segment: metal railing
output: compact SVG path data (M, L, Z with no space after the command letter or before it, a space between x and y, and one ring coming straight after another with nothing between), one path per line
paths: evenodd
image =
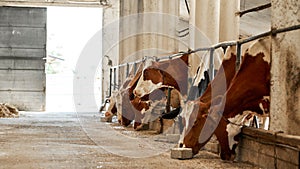
M241 46L246 43L262 38L268 36L274 36L277 34L286 32L300 29L300 25L294 25L296 26L292 26L285 28L277 29L273 29L267 32L262 33L248 38L242 39L236 41L232 41L222 42L209 47L198 48L194 50L190 50L186 52L181 52L174 54L157 58L157 57L154 56L155 60L159 61L176 58L185 54L190 54L202 51L209 51L210 53L210 63L209 67L210 71L210 76L213 80L214 74L214 65L213 60L214 55L213 54L215 50L221 47L226 47L236 45L237 47L236 70L238 70L241 62ZM112 85L114 90L116 90L117 89L116 74L118 68L126 66L126 77L128 77L129 73L129 66L132 65L134 66L134 73L136 72L136 68L137 64L145 61L149 56L145 56L140 60L135 61L122 64L116 66L112 66L110 69L110 81L109 96L111 96L112 89L111 91ZM113 80L112 78L112 73L113 74Z

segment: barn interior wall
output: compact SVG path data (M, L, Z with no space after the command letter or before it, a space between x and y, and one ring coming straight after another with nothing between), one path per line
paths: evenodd
M272 38L272 52L271 83L272 81L271 90L271 110L270 129L276 131L282 131L285 133L295 135L300 135L299 125L300 121L300 51L300 29L295 31L279 34ZM296 1L288 0L289 1L272 0L272 28L278 29L300 24L300 9L299 11L300 1Z

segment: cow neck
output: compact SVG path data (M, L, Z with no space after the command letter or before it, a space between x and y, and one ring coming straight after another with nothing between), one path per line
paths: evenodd
M240 124L233 122L226 118L227 117L222 116L222 119L228 123L229 124L236 125L234 126L246 127L246 125L242 124Z
M224 112L226 114L225 112L233 112L233 109L240 105L250 101L253 100L259 99L264 96L269 94L269 90L267 86L268 86L269 82L266 82L267 78L268 75L265 73L268 73L270 68L267 62L263 60L264 53L260 53L255 56L248 55L246 54L244 58L243 62L239 71L235 76L232 81L232 83L225 94L225 96L227 96L224 107ZM244 72L249 69L244 68L247 67L252 67L250 68L254 69L252 64L247 63L250 62L255 62L257 59L260 67L256 68L255 72L259 72L264 71L262 72L266 74L262 74L259 76L256 75L254 80L256 81L260 81L261 84L257 84L255 89L252 88L249 90L242 92L242 93L237 92L237 90L242 84L236 82L242 77L242 72ZM233 95L228 95L232 97L228 97L227 93L233 93L234 90L238 93L236 97L242 95L247 96L245 100L240 100L238 104L238 102L232 102L233 98ZM253 91L257 92L256 93L255 97L249 92ZM261 71L257 70L259 69L263 69ZM258 77L264 79L257 79ZM249 64L247 65L245 67L245 64Z

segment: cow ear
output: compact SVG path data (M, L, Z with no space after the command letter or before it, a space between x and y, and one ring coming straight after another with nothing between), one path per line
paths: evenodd
M188 64L189 56L188 58L189 54L185 54L181 56L181 58L186 64L187 66Z

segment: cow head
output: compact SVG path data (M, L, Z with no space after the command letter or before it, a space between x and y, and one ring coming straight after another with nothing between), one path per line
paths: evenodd
M152 65L144 69L140 78L133 92L136 96L141 97L145 95L149 94L155 90L160 88L165 87L171 86L178 90L183 94L186 94L187 89L188 65L188 54L184 54L182 57L170 60L160 62L156 62L152 63Z
M182 114L183 121L184 125L185 125L179 142L179 146L182 147L192 148L193 152L193 154L197 154L200 149L207 143L213 134L215 129L216 129L220 120L220 116L217 114L218 115L213 115L208 113L210 105L219 103L222 97L222 96L214 98L214 101L205 103L200 100L200 99L193 101L191 101L187 103L183 113Z

